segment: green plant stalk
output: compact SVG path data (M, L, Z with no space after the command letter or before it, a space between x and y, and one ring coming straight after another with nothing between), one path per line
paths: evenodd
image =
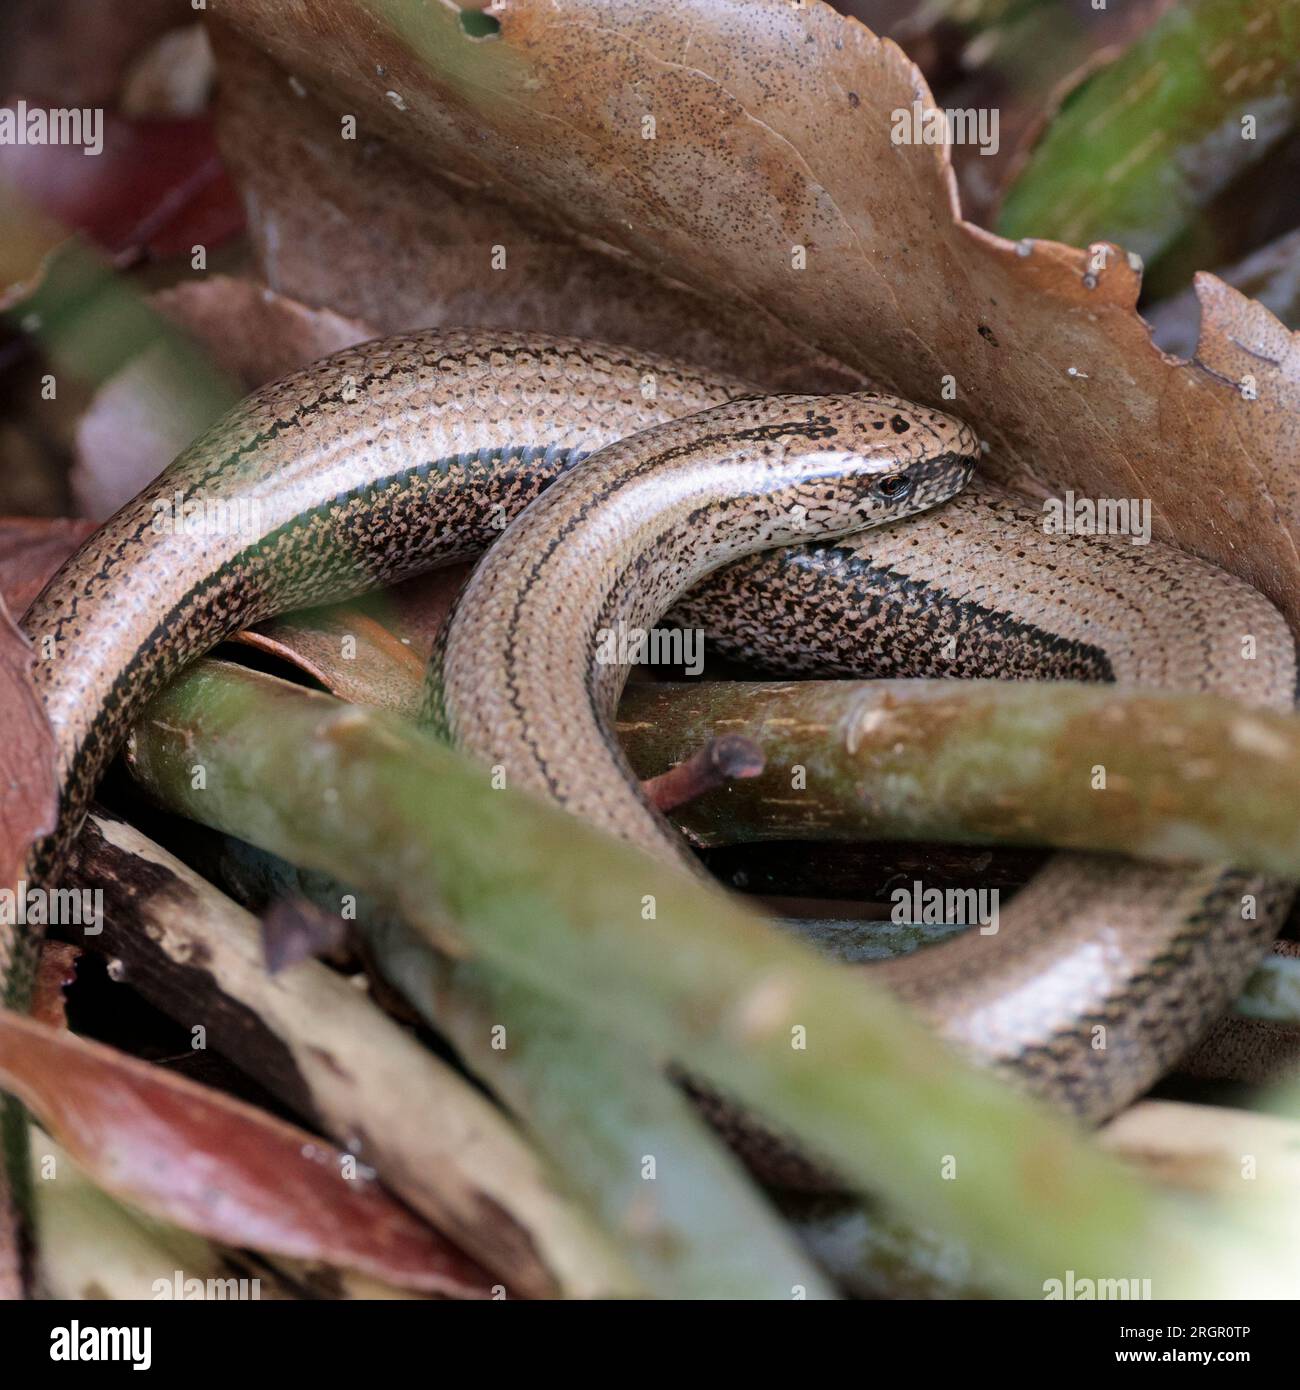
M640 1171L645 1156L669 1155L662 1178L687 1177L682 1204L685 1229L715 1243L717 1222L709 1211L699 1212L700 1197L712 1197L712 1187L699 1192L698 1156L687 1147L695 1142L679 1120L680 1096L664 1100L662 1074L628 1058L611 1068L604 1051L621 1043L582 1027L538 995L510 982L501 972L470 964L453 965L396 919L383 913L370 895L354 893L327 875L297 868L232 836L217 833L199 847L203 869L253 909L279 899L304 897L325 911L336 912L344 899L354 899L355 919L374 964L430 1026L449 1038L478 1076L527 1123L562 1170L567 1171L613 1229L652 1258L644 1276L649 1287L689 1298L675 1269L684 1258L659 1215L666 1202L660 1189L649 1203ZM779 1198L781 1210L807 1250L852 1293L873 1297L956 1297L972 1280L970 1255L958 1244L918 1233L847 1196L801 1197ZM841 928L892 924L786 922L787 929L826 928L809 936L839 958L858 959L861 952L829 946ZM756 1265L747 1235L736 1248L751 1280L770 1269L766 1262ZM526 1018L528 1041L521 1050L510 1042ZM491 1043L493 1026L508 1018L500 1049ZM766 1292L789 1298L791 1292L767 1277ZM873 956L891 954L892 941L869 948ZM505 996L522 997L519 1010ZM705 1153L705 1171L716 1158Z
M1005 198L996 230L1009 238L1036 237L1083 245L1096 240L1112 240L1149 261L1171 246L1202 208L1243 169L1263 156L1294 122L1300 87L1300 4L1295 0L1191 0L1173 7L1118 59L1089 78L1067 98ZM1247 116L1256 122L1253 139L1242 136Z
M1300 716L1253 710L1215 696L1124 690L1089 684L974 681L739 683L637 686L622 702L618 728L639 775L660 773L721 731L757 740L767 756L764 774L701 797L674 815L699 844L731 843L738 840L867 838L1042 846L1121 853L1157 860L1221 862L1300 879Z
M920 1225L969 1242L1001 1267L1003 1291L1033 1297L1064 1271L1148 1270L1164 1296L1199 1287L1198 1232L1067 1123L961 1060L924 1030L890 996L823 960L735 901L528 797L492 788L490 773L390 716L367 713L255 673L205 661L154 701L132 736L127 762L140 782L167 806L308 867L327 869L374 893L434 944L497 966L657 1057L672 1058L824 1155L858 1191L876 1191Z
M383 915L366 895L357 894L356 922L377 966L431 1026L449 1037L486 1085L507 1101L600 1215L651 1289L686 1298L697 1270L680 1271L687 1254L667 1241L663 1210L676 1206L673 1193L655 1189L653 1204L647 1200L639 1166L646 1155L672 1155L656 1182L699 1172L688 1146L696 1141L679 1119L680 1098L655 1094L665 1086L659 1074L631 1060L611 1067L603 1052L613 1041L582 1028L533 991L523 990L498 972L471 965L451 966L397 920ZM778 1204L804 1246L844 1289L862 1298L984 1298L997 1282L960 1242L942 1239L853 1198L786 1195ZM206 868L254 904L303 895L326 911L337 911L346 889L326 875L304 872L235 838L222 835L219 852L203 856ZM835 959L854 962L903 954L960 928L905 923L783 919L782 925ZM1300 962L1270 956L1248 985L1238 1010L1277 1021L1300 1023ZM717 1220L708 1211L699 1225L696 1176L681 1195L680 1208L688 1240L697 1235L715 1248ZM745 1252L750 1277L783 1267L751 1261L753 1243L743 1235L736 1248ZM501 1050L488 1043L494 1021L510 1020ZM509 1043L527 1017L529 1044L521 1051ZM487 999L493 983L500 994L522 996L522 1010L511 1009L509 998ZM788 1298L773 1278L763 1291ZM718 1289L724 1282L708 1270L707 1288ZM817 1297L812 1284L800 1296ZM1271 968L1283 967L1280 984ZM705 1153L704 1170L715 1160Z
M758 695L777 697L780 707L759 718L747 705L748 689L735 683L633 687L624 700L625 742L632 756L653 773L712 733L742 725L761 738L784 770L826 753L832 731L814 739L815 711L799 711L800 701L820 694L812 682L790 687L757 687ZM955 927L903 922L790 919L782 925L830 958L854 964L899 955L951 934ZM1247 1017L1300 1028L1300 962L1270 954L1263 959L1236 1002L1235 1012ZM703 840L732 836L738 840L796 832L800 827L763 827L763 807L749 808L747 801L759 788L735 787L695 806L681 808L673 814ZM1212 755L1223 760L1228 777L1238 776L1236 760L1222 757L1228 738L1226 721L1221 731L1209 730ZM310 874L275 884L276 892L315 896ZM831 778L829 786L848 792L850 812L864 806L852 778ZM1095 699L1107 703L1126 698L1113 690L1091 686L1083 698L1086 711ZM998 697L1027 699L1038 707L1043 693L1003 684ZM885 833L879 824L860 824L851 816L839 828L850 835ZM878 684L853 687L842 681L828 688L832 694L851 702L853 688L878 693ZM995 746L991 753L1000 777L1012 766ZM790 799L783 789L775 804L780 817L789 814ZM826 782L821 780L809 793L825 807ZM418 709L419 682L414 685L409 708ZM1131 793L1151 800L1151 793L1135 783ZM978 690L967 681L955 693L962 696ZM976 720L972 739L987 736ZM1224 710L1225 721L1236 718L1236 706ZM1103 819L1100 830L1109 836L1113 828ZM1175 707L1186 703L1184 697L1173 696ZM923 683L911 682L908 690L919 691ZM1132 732L1125 726L1118 731L1121 739ZM754 825L745 816L750 812L759 819ZM1259 841L1248 835L1248 849ZM1000 783L994 797L1004 795Z
M788 1255L779 1249L775 1261L756 1252L748 1223L731 1232L719 1228L715 1190L728 1188L705 1178L719 1157L698 1142L695 1116L683 1115L681 1096L657 1071L627 1055L623 1043L585 1027L541 996L487 967L449 962L396 919L382 913L369 895L355 894L326 875L304 870L224 834L217 850L203 854L204 866L251 906L298 895L333 913L347 896L355 899L355 921L375 964L429 1025L450 1039L476 1074L524 1120L561 1170L570 1174L655 1292L689 1298L694 1270L680 1268L700 1240L703 1258L724 1259L723 1275L707 1270L706 1290L760 1283L758 1297L815 1297L822 1278L786 1274ZM848 1197L783 1201L782 1208L806 1248L849 1290L866 1297L953 1296L959 1278L968 1276L969 1259L960 1246L913 1233ZM936 930L918 926L902 944L892 938L860 940L855 928L894 928L893 923L789 922L783 923L838 959L877 958L910 949ZM646 1156L657 1160L653 1189L641 1174ZM494 1045L493 1028L504 1029Z
M471 1069L519 1115L593 1209L652 1293L672 1298L819 1299L834 1297L833 1290L740 1167L660 1069L635 1054L625 1040L593 1028L584 1018L500 970L470 962L449 963L397 922L373 922L367 936L385 970L430 1024L450 1037Z
M853 682L637 684L628 689L619 711L623 747L642 776L655 776L722 732L743 734L763 745L766 771L677 808L671 816L697 842L706 845L780 839L942 839L971 843L1012 843L1160 856L1167 851L1300 876L1300 718L1250 711L1216 697L1116 690L1099 684L913 681ZM904 954L955 930L939 924L791 920L785 926L836 959L858 962ZM1267 955L1248 981L1235 1007L1244 1016L1300 1027L1300 961ZM1109 773L1105 790L1093 786L1098 765ZM802 790L791 786L800 767Z
M572 1191L599 1219L602 1229L650 1293L667 1298L829 1298L834 1292L742 1170L659 1069L633 1054L623 1039L593 1029L571 1010L489 966L448 960L366 894L359 893L324 874L300 870L265 852L225 836L201 852L206 867L251 905L302 896L328 913L339 913L344 903L378 970L433 1028L451 1040L469 1067L528 1126Z

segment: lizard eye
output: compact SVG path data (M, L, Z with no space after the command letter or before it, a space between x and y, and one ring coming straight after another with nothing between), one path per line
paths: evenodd
M883 476L874 486L873 493L886 502L895 502L905 497L911 492L913 484L911 477L905 474Z

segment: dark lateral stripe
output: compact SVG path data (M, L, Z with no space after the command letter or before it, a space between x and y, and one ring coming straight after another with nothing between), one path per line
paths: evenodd
M918 580L897 569L874 566L847 547L826 547L799 555L798 566L820 572L827 567L815 559L820 554L833 562L826 577L852 582L859 588L858 597L883 605L909 602L915 609L937 610L953 620L956 632L987 633L1003 643L1018 641L1057 659L1060 663L1101 683L1115 680L1111 659L1103 648L1064 637L1058 633L1012 618L1009 614L971 601L955 599L929 580Z
M72 760L68 789L80 785L80 768L96 761L109 731L153 693L160 683L144 657L161 647L167 635L183 629L189 613L207 595L222 588L243 571L254 592L259 584L264 557L294 532L366 500L389 488L436 476L449 477L455 469L488 474L503 466L526 466L539 463L565 472L589 456L586 450L564 450L554 443L543 446L508 445L465 452L433 460L358 485L296 515L289 521L255 541L186 592L159 621L135 655L116 676L103 705ZM325 595L316 602L331 601ZM215 637L212 646L225 639Z

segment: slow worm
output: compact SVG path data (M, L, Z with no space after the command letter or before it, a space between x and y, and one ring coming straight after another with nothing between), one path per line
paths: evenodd
M681 611L739 652L773 666L858 672L889 651L894 631L960 626L960 668L970 674L1095 675L1143 679L1142 641L1171 653L1167 677L1262 704L1289 705L1295 675L1290 639L1276 611L1249 587L1179 553L1154 546L1106 579L1113 552L1079 537L1045 543L1036 515L982 488L937 511L848 542L824 539L940 501L963 483L976 449L969 430L935 411L878 397L752 398L748 386L649 355L531 334L431 332L351 348L256 392L205 434L63 565L23 619L38 654L37 682L57 739L63 802L59 829L34 851L28 880L50 882L101 774L148 697L186 663L245 625L294 607L340 599L499 543L462 602L448 641L448 722L481 753L498 752L520 776L669 858L682 854L624 777L606 722L623 671L592 666L591 622L607 619L645 626L710 567L730 560ZM1063 858L1015 900L1031 930L995 938L976 981L935 954L898 967L900 988L922 1000L953 1039L1092 1119L1136 1095L1222 1009L1273 933L1283 893L1261 884L1255 918L1242 922L1240 876L1092 862ZM0 967L7 1004L26 1001L38 942L32 930L0 925ZM1222 660L1212 628L1228 612L1269 657L1246 671ZM937 664L939 644L900 637L894 660ZM502 537L507 523L564 473L566 479ZM734 560L745 552L794 540L805 545ZM1099 1018L1114 1030L1104 1051L1093 1043ZM544 577L523 585L535 561Z

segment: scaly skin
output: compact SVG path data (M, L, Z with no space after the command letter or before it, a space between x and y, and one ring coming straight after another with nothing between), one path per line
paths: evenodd
M292 608L336 600L479 552L565 468L611 441L717 403L749 387L647 354L543 336L507 333L429 332L350 348L259 390L219 421L71 556L29 608L22 625L38 650L37 685L55 733L63 798L59 831L37 849L27 878L39 882L52 878L100 776L148 698L189 661L249 624ZM214 534L158 533L158 503L170 512L177 491L190 500L257 504L235 522L254 522ZM0 974L7 1003L21 1006L29 991L37 941L0 926Z
M973 432L953 418L886 396L865 393L840 396L750 397L644 432L604 449L555 485L510 526L475 572L458 600L430 678L430 712L455 743L504 771L507 784L533 790L639 846L694 870L697 861L644 795L613 733L614 716L630 667L597 659L603 633L646 630L711 570L755 551L801 539L831 538L908 516L948 500L968 482L980 449Z

